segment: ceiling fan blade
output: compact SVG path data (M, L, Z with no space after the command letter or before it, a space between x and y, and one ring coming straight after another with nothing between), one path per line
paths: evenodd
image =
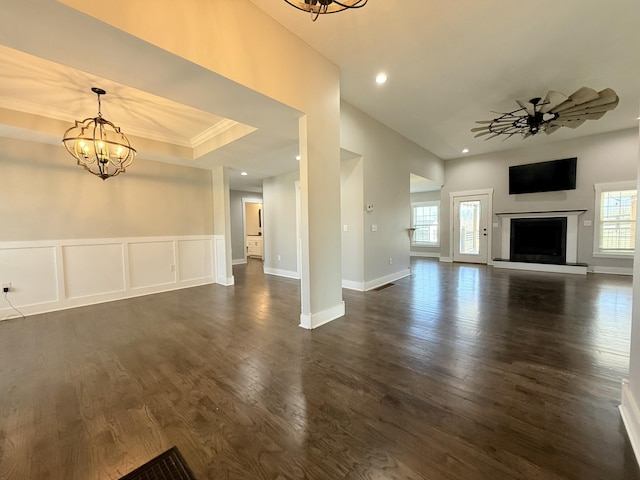
M474 138L480 137L488 134L492 133L491 131L487 130L488 131L484 131L479 133L474 136Z
M564 119L560 118L555 121L554 120L554 125L557 125L566 127L574 129L575 128L583 124L583 123L587 120L583 118L575 119L570 119L572 118Z
M544 114L548 112L569 99L567 96L559 92L553 91L549 91L546 96L540 109L540 112Z
M563 112L559 117L559 120L570 120L583 119L581 118L588 119L593 119L593 120L601 118L607 112L592 112L579 112L571 114L571 113L567 114Z
M619 103L619 99L615 93L611 90L613 92L613 96L608 94L595 100L563 110L561 114L583 111L590 113L595 112L606 112L615 109Z
M532 103L528 101L524 101L522 100L516 99L516 101L520 107L526 111L528 115L533 116L535 115L535 105Z
M545 128L545 133L548 135L556 131L561 128L561 125L560 125L554 124L556 125L549 126L546 130Z
M595 100L599 98L599 94L594 90L590 88L586 87L582 87L582 88L570 95L568 100L557 106L553 111L557 113L561 112L567 109Z
M485 141L489 139L494 138L500 135L502 133L495 133L495 134L491 136L486 138Z

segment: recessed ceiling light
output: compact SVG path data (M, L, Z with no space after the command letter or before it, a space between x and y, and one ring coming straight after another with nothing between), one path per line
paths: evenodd
M301 160L301 156L299 155L297 155L296 158L297 161L300 161Z
M242 172L241 173L242 176L247 176L248 174L248 173L244 171Z
M469 149L468 148L464 148L462 151L462 153L467 154L465 153L469 153Z
M379 73L376 77L375 82L380 85L386 83L388 78L386 74L384 73Z

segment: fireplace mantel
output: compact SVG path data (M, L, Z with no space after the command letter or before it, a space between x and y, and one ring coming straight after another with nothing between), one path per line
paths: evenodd
M510 218L516 218L539 217L543 218L546 217L556 217L571 216L573 215L578 216L583 214L588 211L585 209L581 209L577 210L563 210L541 211L517 212L503 212L495 213L495 215L499 217Z

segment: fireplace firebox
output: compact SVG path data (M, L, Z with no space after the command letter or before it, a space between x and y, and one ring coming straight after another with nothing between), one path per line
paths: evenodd
M567 233L567 217L547 217L543 218L511 218L510 251L510 260L514 262L542 263L553 264L565 264L567 257L566 253Z

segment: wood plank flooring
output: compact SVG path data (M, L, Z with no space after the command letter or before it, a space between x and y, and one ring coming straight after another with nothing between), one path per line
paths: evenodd
M431 259L412 260L412 275L383 290L364 293L344 290L347 316L310 332L299 328L299 287L297 281L262 275L260 261L234 267L235 287L204 286L0 323L0 479L109 480L118 478L176 444L199 479L291 479L330 480L433 479L640 480L640 472L617 411L622 380L627 375L631 308L631 277L600 275L581 276L500 270L484 266L439 263Z

